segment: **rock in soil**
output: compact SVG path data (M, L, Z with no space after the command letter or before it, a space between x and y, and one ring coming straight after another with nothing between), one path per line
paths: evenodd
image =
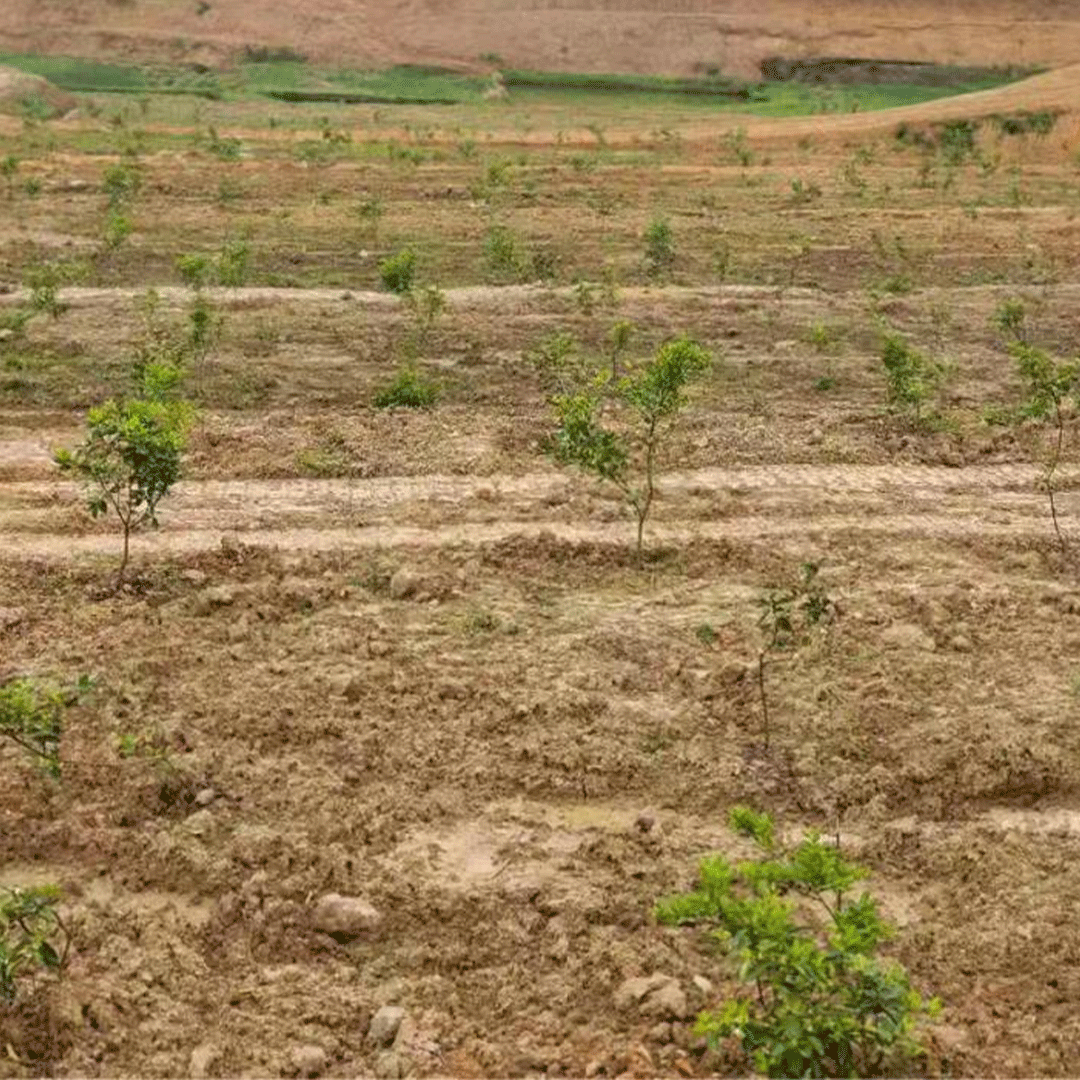
M324 895L317 903L313 915L314 928L339 940L348 940L377 929L381 922L381 915L369 902L356 897L349 897L333 893Z
M394 1041L405 1015L404 1009L398 1006L387 1005L380 1008L373 1017L370 1024L368 1034L369 1039L378 1046L388 1046Z
M320 1076L325 1070L328 1063L328 1055L321 1047L314 1045L306 1045L295 1048L290 1055L292 1074L307 1078L314 1078Z
M679 1020L688 1015L687 997L674 977L660 974L650 976L631 978L624 981L614 993L614 1003L617 1010L624 1011L635 1006L641 1015L664 1020Z

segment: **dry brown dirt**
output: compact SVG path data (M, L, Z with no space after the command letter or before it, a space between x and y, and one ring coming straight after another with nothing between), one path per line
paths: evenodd
M823 825L873 871L869 886L899 930L889 949L946 1008L921 1071L933 1076L1070 1076L1080 1041L1080 814L1078 729L1080 432L1072 410L1057 500L1069 551L1059 550L1039 482L1049 431L1037 422L990 424L987 414L1018 402L1022 387L990 319L1005 298L1024 296L1036 340L1063 357L1080 352L1075 116L1066 114L1045 138L978 132L979 157L955 168L892 137L898 117L826 118L744 128L752 161L739 162L726 135L738 121L657 114L609 125L607 146L565 135L562 112L461 114L420 135L418 113L354 115L353 144L321 167L293 152L308 135L285 109L276 120L227 106L199 121L243 139L242 159L228 162L152 113L129 241L102 253L103 169L123 159L117 141L139 118L0 127L0 152L18 154L20 175L4 199L1 318L28 299L18 284L43 260L87 257L90 282L61 292L67 311L0 340L0 675L98 676L97 690L67 717L61 786L35 773L12 747L0 748L0 884L60 883L77 939L63 980L37 979L0 1022L0 1076L296 1076L317 1046L324 1076L745 1076L745 1066L692 1036L692 1013L721 1001L732 976L699 934L658 928L649 915L657 896L690 885L700 855L732 845L723 817L740 800L777 813L787 833ZM162 528L136 536L131 586L111 590L119 538L51 467L51 448L78 440L88 407L130 386L131 358L148 333L138 302L150 283L160 290L159 318L182 325L192 298L176 277L175 257L250 236L250 286L208 292L225 321L217 347L188 376L200 413L179 487L161 507ZM554 467L540 451L551 422L543 388L524 355L545 334L568 329L595 353L617 318L637 323L636 358L677 332L691 333L718 357L666 447L644 567L636 562L626 510L610 489ZM760 646L757 597L814 559L841 609L830 649L809 649L773 670L773 743L765 753L752 666ZM416 359L444 390L433 410L375 410L370 401L401 361L411 322L406 307L377 288L379 259L408 243L422 252L422 280L443 286L448 306ZM886 323L952 367L937 422L915 426L885 410L879 332ZM502 281L483 257L490 222L511 225L525 250L555 253L556 282ZM660 1020L614 1006L623 979L657 972L680 982L687 1014ZM316 927L317 901L330 892L364 898L383 916L376 931L342 944ZM650 282L642 268L642 229L659 212L671 219L677 255L670 282ZM1070 104L1068 71L1011 89L1010 110ZM993 115L1002 99L973 98L899 114L911 120ZM368 1020L382 1004L401 1004L407 1019L391 1052L368 1039ZM142 737L167 759L118 754L121 736ZM376 227L357 218L357 204L377 195L385 213ZM404 162L386 151L394 138L421 155ZM505 188L484 190L491 165L509 174Z
M764 0L754 4L733 0L682 0L678 3L630 3L601 0L520 3L515 0L315 0L287 3L253 0L180 5L170 0L6 0L0 19L0 48L93 57L219 61L241 54L246 46L290 46L317 62L383 66L396 63L421 63L478 69L492 53L507 65L543 70L684 73L718 65L727 73L752 78L767 55L891 58L965 65L1059 66L1080 60L1080 17L1070 0L1018 4L1013 0L895 0L886 4L877 0Z

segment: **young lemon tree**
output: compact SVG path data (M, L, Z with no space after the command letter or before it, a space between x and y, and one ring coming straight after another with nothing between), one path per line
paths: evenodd
M875 899L865 892L851 899L851 888L869 872L845 859L839 849L811 831L792 849L778 842L772 817L737 806L728 814L731 828L754 841L763 857L733 864L719 854L700 862L698 889L659 901L654 915L665 925L701 925L736 963L732 975L742 987L717 1008L700 1013L695 1031L714 1044L733 1038L755 1071L770 1077L877 1077L898 1070L904 1075L923 1053L920 1027L940 1013L941 1002L920 996L902 965L876 954L895 930L880 917Z
M1007 347L1025 384L1027 398L1021 409L1022 414L1036 420L1050 420L1054 427L1054 436L1045 456L1040 484L1047 496L1053 525L1062 553L1068 552L1068 545L1060 523L1056 498L1058 487L1057 474L1065 451L1066 431L1066 408L1070 402L1075 403L1080 392L1080 361L1063 361L1031 343L1027 327L1027 310L1022 300L1013 299L1001 304L993 318L994 323L1009 339Z
M124 545L116 585L122 585L128 564L131 534L146 524L157 526L157 507L179 478L186 433L192 416L192 406L176 395L183 376L182 368L168 363L151 363L142 368L142 392L130 398L110 400L89 411L87 438L73 450L58 449L53 457L60 470L81 482L87 493L87 506L94 518L113 512L120 523Z
M642 557L644 528L655 500L657 462L662 443L687 402L686 387L710 368L711 356L701 345L683 336L660 347L654 358L615 382L601 374L583 389L555 395L551 400L559 426L549 442L548 451L560 463L573 465L612 484L619 490L636 518L637 557ZM614 423L609 426L602 407L609 398L615 407Z
M57 886L41 886L33 888L13 888L0 891L0 1003L9 1005L15 1001L20 981L38 967L60 971L65 966L71 939L70 931L56 909L61 896Z

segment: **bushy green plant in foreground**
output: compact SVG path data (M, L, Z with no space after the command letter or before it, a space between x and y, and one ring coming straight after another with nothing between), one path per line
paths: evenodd
M869 872L845 859L838 848L809 831L795 848L786 849L778 842L772 817L738 806L728 814L731 828L756 842L762 857L733 864L719 854L701 861L697 890L660 900L654 912L662 924L709 926L717 943L737 964L738 990L718 1008L700 1013L695 1031L716 1046L722 1040L734 1040L756 1072L772 1077L858 1077L908 1072L924 1051L920 1041L921 1027L940 1013L940 1002L920 996L902 965L877 955L880 946L895 933L881 917L875 900L866 892L851 900L848 892Z
M0 1003L11 1004L17 997L19 982L37 968L61 970L66 962L71 936L57 909L61 893L55 885L31 888L16 888L0 890Z

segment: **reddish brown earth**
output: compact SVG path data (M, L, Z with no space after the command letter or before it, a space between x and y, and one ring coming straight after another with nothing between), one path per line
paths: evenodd
M1080 60L1080 17L1070 0L1045 0L1021 5L1012 0L891 0L833 0L825 5L814 0L682 0L678 4L574 0L567 2L498 0L308 0L285 3L217 0L207 6L163 0L7 0L0 16L0 48L95 57L166 58L215 62L241 53L248 45L290 46L318 62L381 66L405 62L481 68L492 53L507 65L544 70L683 73L718 65L727 73L752 77L765 56L841 56L894 58L965 65L1058 66Z
M1024 297L1036 340L1061 357L1080 352L1074 71L1062 70L998 92L883 116L818 117L775 124L657 112L633 117L519 109L450 114L350 112L352 142L323 164L306 159L298 114L227 105L170 127L165 112L0 128L0 153L19 157L17 182L3 188L0 317L23 302L26 271L50 259L86 258L88 282L61 295L69 310L0 339L0 675L98 676L97 690L68 715L60 786L38 775L11 746L0 748L0 884L59 883L76 941L64 979L34 979L0 1020L0 1076L296 1076L315 1055L324 1076L745 1076L746 1065L692 1036L693 1013L722 1001L733 976L698 934L659 929L649 914L657 896L689 885L701 854L733 846L722 820L739 800L775 812L787 833L823 825L872 871L869 886L899 930L889 949L946 1008L920 1071L933 1076L1073 1076L1080 1037L1080 737L1078 733L1080 426L1070 405L1057 500L1067 551L1056 540L1039 480L1050 433L1039 422L989 423L1023 389L991 319L1005 298ZM161 290L161 319L183 322L191 294L178 287L175 258L250 235L250 286L209 293L225 320L219 345L188 376L201 416L160 530L136 536L131 585L111 589L119 538L51 468L51 448L78 441L87 407L125 389L146 327L135 303L149 284ZM718 358L665 449L644 567L636 562L626 510L611 490L553 466L540 451L552 419L526 353L543 335L568 329L595 353L618 318L638 324L637 359L675 332L691 333ZM774 669L772 749L764 752L753 666L760 644L757 597L815 559L841 613L829 648L810 648ZM448 306L416 360L444 391L430 411L375 410L371 398L403 360L408 310L377 288L379 259L409 243L421 253L422 281L443 286ZM885 409L879 334L886 325L952 368L933 423L915 425ZM1007 136L984 124L975 156L953 167L894 138L896 124L1064 108L1049 136ZM103 174L142 119L148 129L129 241L103 253ZM484 260L490 222L511 226L525 251L553 254L555 283L508 282ZM317 901L332 892L363 898L382 914L377 928L344 945L317 928ZM683 1015L657 1019L614 1004L627 976L673 977L687 995ZM671 282L649 282L642 268L642 230L658 212L671 219L676 253ZM368 1020L382 1004L401 1004L407 1017L392 1051L368 1039ZM240 161L221 161L200 140L208 123L244 142ZM166 757L119 755L122 736L142 737ZM739 161L730 137L741 123L751 160ZM376 226L356 213L373 196L384 212ZM101 9L117 25L151 7Z

